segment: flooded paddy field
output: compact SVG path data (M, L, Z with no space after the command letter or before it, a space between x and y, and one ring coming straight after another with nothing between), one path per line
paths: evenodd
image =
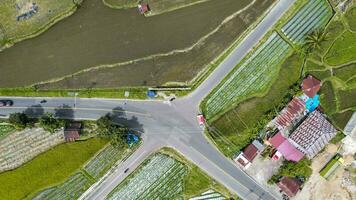
M248 5L252 2L248 0L213 0L175 11L152 17L146 18L138 14L136 9L120 10L110 9L103 5L101 1L95 0L86 0L81 8L72 16L62 21L40 36L20 43L0 53L0 87L9 87L24 86L57 78L100 65L119 63L141 58L155 54L166 53L173 50L187 48L212 31L227 17ZM97 87L109 87L151 85L159 85L169 81L189 81L208 63L233 42L239 35L243 31L272 4L274 0L259 0L232 20L224 25L201 44L186 53L182 52L168 56L162 56L112 68L105 68L81 73L51 84L44 84L44 88L75 88L92 86Z

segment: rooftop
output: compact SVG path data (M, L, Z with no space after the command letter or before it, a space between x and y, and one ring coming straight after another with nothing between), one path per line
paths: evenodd
M299 190L301 186L301 182L296 179L288 177L283 177L277 184L281 190L285 193L290 197L292 197L296 195Z
M280 144L280 145L277 149L283 156L286 160L297 162L303 158L304 156L304 154L300 151L292 144L287 140L284 141L284 142Z
M294 124L295 123L303 116L304 116L305 106L305 102L299 98L298 97L294 97L287 105L279 114L278 116L273 119L273 124L280 130L282 130L287 127Z
M257 147L252 144L250 144L244 149L243 153L245 158L251 162L252 162L252 161L257 155L258 150Z
M308 97L313 98L318 91L320 90L321 82L321 81L317 79L310 75L303 80L301 87L303 91Z

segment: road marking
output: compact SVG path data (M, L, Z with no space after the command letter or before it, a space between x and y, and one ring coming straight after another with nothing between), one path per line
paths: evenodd
M80 110L97 111L103 111L121 113L126 113L138 115L146 117L153 117L149 114L143 113L138 112L121 110L109 109L90 108L81 108L75 107L77 108L67 107L44 107L40 106L36 107L27 107L14 106L10 107L3 107L0 109L29 109L27 108L34 109L38 109L59 110Z

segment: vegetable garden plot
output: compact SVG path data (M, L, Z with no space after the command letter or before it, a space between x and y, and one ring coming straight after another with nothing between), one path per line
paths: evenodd
M84 170L93 177L93 178L98 179L114 164L119 160L123 157L122 156L123 152L120 151L111 145L109 145L96 156L85 165Z
M0 172L7 170L13 169L32 159L32 158L45 151L63 142L64 142L64 135L62 130L53 134L45 131L41 128L36 128L34 129L26 129L22 131L15 132L5 137L4 139L0 140Z
M182 196L183 190L183 180L187 173L187 167L183 164L168 156L161 154L157 154L151 157L149 161L130 177L113 190L107 199L121 199L125 200L136 199L173 199Z
M294 43L300 44L304 42L305 36L316 29L324 27L331 18L333 14L333 12L327 0L310 0L287 22L281 29L284 34Z
M12 125L6 125L0 124L0 140L1 138L2 137L4 136L15 129L14 128Z
M47 189L38 194L33 200L69 200L76 199L82 195L90 186L92 184L88 179L86 176L81 173L76 173L76 174L68 178L65 182L58 186L53 188Z
M252 96L253 95L263 92L268 89L274 78L278 73L280 68L280 64L288 55L291 49L291 48L275 31L249 58L239 65L240 65L237 69L229 75L228 79L221 83L219 85L209 96L206 105L205 114L208 120L220 112L230 107L233 103Z

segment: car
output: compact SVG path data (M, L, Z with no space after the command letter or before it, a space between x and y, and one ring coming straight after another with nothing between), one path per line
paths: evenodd
M124 173L127 173L129 170L129 168L128 168L124 170Z
M0 100L0 107L8 107L13 105L13 101L11 100Z
M197 117L198 122L200 127L204 128L205 126L205 119L203 115L202 114L198 114Z

